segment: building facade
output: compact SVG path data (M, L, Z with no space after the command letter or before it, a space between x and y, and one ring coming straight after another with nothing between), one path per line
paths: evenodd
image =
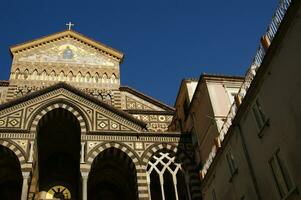
M300 145L301 97L300 89L301 85L300 73L301 31L301 1L284 0L280 2L272 21L263 37L253 61L244 78L222 76L210 75L201 75L198 84L194 87L192 100L188 101L189 87L181 87L175 106L175 116L170 127L174 129L192 133L192 142L196 153L196 158L200 171L202 199L207 200L232 199L243 200L254 199L261 200L266 199L293 200L300 199L301 176L300 172L301 164L301 154L299 150ZM225 94L228 89L231 95L227 98ZM189 102L186 106L185 102Z
M131 88L120 86L120 67L123 57L122 53L105 45L71 30L67 30L11 47L12 63L9 81L0 81L0 102L0 193L3 199L81 199L85 200L106 199L201 199L198 173L193 158L193 152L190 135L176 131L168 131L175 109Z

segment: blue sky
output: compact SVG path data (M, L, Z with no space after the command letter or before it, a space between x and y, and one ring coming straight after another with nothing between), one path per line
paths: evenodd
M23 1L3 0L0 7L0 22L1 26L0 37L0 79L8 80L11 61L9 46L61 31L66 29L65 23L72 21L75 25L74 30L121 51L126 55L121 68L121 84L132 87L169 105L173 105L182 79L194 77L198 78L201 73L225 74L234 75L243 75L251 62L259 43L259 39L266 29L278 4L278 0L257 0L247 1L243 0L214 1L192 0L134 0L96 1L42 0L37 1L31 0Z

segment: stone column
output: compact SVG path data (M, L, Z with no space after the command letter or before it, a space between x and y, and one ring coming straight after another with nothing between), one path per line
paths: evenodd
M80 162L83 163L85 162L85 142L81 142L81 155Z
M34 148L34 141L30 141L30 148L28 162L31 163L33 162L33 158Z
M175 193L176 200L179 200L178 195L177 182L176 174L171 175L173 176L173 181Z
M22 190L21 196L21 200L27 200L28 190L28 184L30 176L30 172L22 172L23 179Z
M81 172L82 180L82 200L87 200L87 184L89 172Z
M165 200L164 187L164 181L163 174L160 173L159 176L160 183L161 189L162 200Z

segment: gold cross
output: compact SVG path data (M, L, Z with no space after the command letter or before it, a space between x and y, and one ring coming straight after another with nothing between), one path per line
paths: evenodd
M65 25L68 26L68 30L71 30L71 27L75 25L70 22Z

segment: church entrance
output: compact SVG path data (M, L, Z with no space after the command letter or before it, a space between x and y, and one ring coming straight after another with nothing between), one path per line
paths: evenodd
M130 157L120 150L116 148L109 148L100 153L94 160L91 169L89 176L88 183L88 200L134 200L138 199L137 182L136 170L135 166Z
M19 161L16 155L9 149L5 147L0 145L0 198L2 199L19 200L21 196L22 186L22 175Z
M65 109L58 108L49 112L43 116L38 125L38 133L37 137L38 153L39 179L39 184L40 198L45 199L70 199L74 200L79 199L80 195L80 126L78 121L72 113Z

